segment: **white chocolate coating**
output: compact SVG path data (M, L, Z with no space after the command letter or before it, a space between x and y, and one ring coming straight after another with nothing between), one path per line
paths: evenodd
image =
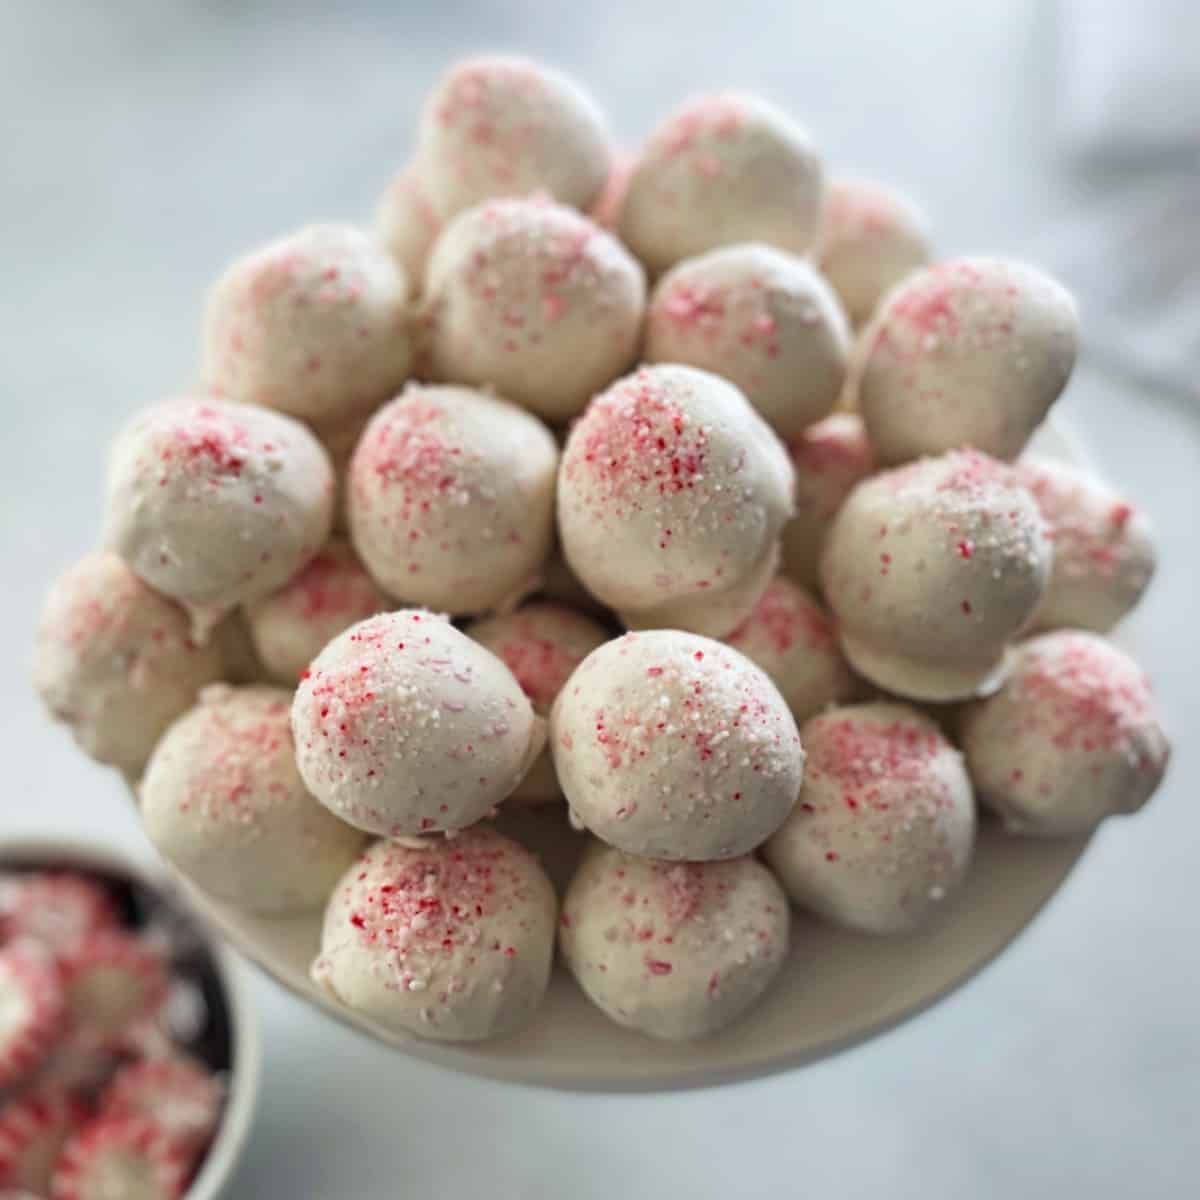
M412 292L419 293L422 289L425 270L432 247L443 227L427 194L416 164L410 163L395 173L382 194L375 213L375 230L380 243L402 269Z
M190 707L200 687L221 677L223 663L215 645L199 646L191 639L187 613L143 583L115 553L94 552L75 564L53 584L44 602L36 634L33 685L53 717L68 724L78 743L90 757L137 777L165 727Z
M1041 602L1034 623L1036 628L1074 627L1106 633L1137 605L1153 576L1157 562L1151 526L1145 514L1089 472L1054 461L1022 460L1015 465L1018 479L1030 491L1048 527L1054 547L1054 563L1047 591Z
M858 328L870 318L886 293L912 272L926 265L931 259L931 246L926 218L910 198L885 184L857 177L835 177L828 182L815 254L818 268L836 292L852 325Z
M346 542L334 538L281 589L247 607L247 617L255 651L270 677L291 688L301 673L332 638L356 622L392 606Z
M426 277L425 322L431 375L435 378L482 386L486 384L549 421L561 424L579 413L590 398L634 364L645 306L645 279L641 267L615 237L573 209L535 198L494 200L464 212L450 224L434 246Z
M559 779L575 820L618 849L651 858L698 861L733 858L751 852L783 822L794 803L803 776L804 756L796 726L784 700L764 672L737 651L709 639L677 631L656 631L626 634L591 653L560 692L551 714L551 746Z
M1071 836L1087 834L1108 815L1134 813L1144 805L1162 781L1171 752L1145 673L1124 652L1093 633L1065 631L1035 637L1020 646L1010 675L999 693L967 708L962 725L963 749L981 801L999 814L1010 832L1043 836Z
M976 823L972 786L960 756L931 719L905 704L874 703L835 709L809 720L800 731L809 756L801 796L790 817L764 847L765 858L794 902L842 926L872 934L906 933L929 922L964 879L973 851Z
M371 410L397 391L409 373L412 357L408 314L409 286L404 272L382 246L357 229L341 225L308 226L234 262L212 288L205 313L203 375L210 390L224 398L280 410L318 427L338 426Z
M336 881L361 850L364 835L335 818L310 795L297 770L289 719L291 696L286 690L264 687L233 688L221 685L205 689L197 706L172 726L155 749L140 790L142 818L146 834L159 851L201 889L246 911L268 913L303 911L323 904Z
M513 611L471 623L464 632L499 658L510 670L539 716L547 716L563 685L587 655L610 638L609 632L596 622L561 605L533 602ZM561 800L561 795L548 747L541 754L505 804L541 804Z
M304 426L281 414L254 407L209 400L186 399L157 405L136 416L115 441L109 458L104 540L149 586L177 600L190 612L197 640L206 640L209 630L231 609L272 592L298 571L327 539L333 518L334 476L326 451Z
M807 132L779 110L756 97L730 93L698 97L687 102L656 128L637 159L626 193L619 226L622 239L654 275L682 260L720 246L743 242L763 242L797 254L808 251L816 235L823 190L822 166Z
M683 363L709 370L732 381L783 439L789 442L832 409L843 383L850 342L849 330L835 293L806 260L756 242L726 246L680 262L657 281L648 307L644 357L647 362Z
M558 449L550 432L538 420L512 404L463 387L410 385L399 397L379 411L368 424L351 460L347 493L349 520L354 547L377 583L391 595L454 614L487 612L515 603L536 586L539 568L552 552Z
M861 375L857 380L857 401L880 463L892 464L969 445L1002 460L1015 458L1068 382L1078 350L1079 326L1074 300L1060 284L1028 265L999 259L966 258L942 262L910 276L887 295L863 335Z
M450 68L428 97L419 122L417 157L428 196L437 214L445 220L478 203L497 196L519 196L542 190L564 204L585 211L599 196L609 175L612 154L605 120L594 102L577 84L555 69L514 56L484 55L463 60Z
M371 617L339 635L318 655L298 687L291 711L298 768L309 789L334 813L358 828L391 837L464 829L506 799L544 746L544 724L508 668L495 656L435 614L406 610Z
M822 565L825 598L838 622L842 648L853 667L875 684L898 695L931 701L964 699L995 687L1008 645L1030 622L1045 590L1051 570L1052 546L1031 495L1017 483L1012 467L972 450L963 450L883 472L858 485L840 509L828 533Z
M756 1003L775 978L787 955L790 918L785 894L766 868L749 856L724 862L670 864L637 858L595 842L589 848L564 897L558 937L563 956L587 997L617 1023L661 1039L682 1040L712 1035L738 1019Z
M315 982L345 1006L387 1027L438 1040L476 1040L509 1033L526 1024L544 996L552 963L557 905L551 884L532 854L483 824L450 839L431 840L419 849L382 841L371 846L339 883L326 910L320 953L311 970Z
M792 510L793 471L782 444L734 386L712 374L688 367L659 365L638 370L595 399L568 435L558 480L559 537L566 560L591 593L630 620L640 612L691 601L744 583L764 563Z

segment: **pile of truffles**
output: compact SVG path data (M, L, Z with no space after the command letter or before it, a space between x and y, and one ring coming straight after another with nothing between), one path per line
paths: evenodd
M1169 750L1144 673L1103 635L1138 602L1155 568L1148 525L1132 504L1087 474L1021 455L1070 377L1079 342L1075 303L1060 285L1029 265L981 256L935 261L919 209L885 185L826 173L807 131L766 101L736 92L698 97L665 118L635 155L617 153L597 107L575 83L534 62L485 55L452 67L424 105L415 154L385 190L373 232L335 225L306 228L238 259L213 285L203 325L202 375L187 394L140 414L119 436L110 458L102 545L53 585L37 636L37 690L89 753L136 781L145 831L164 856L208 894L253 913L326 912L313 978L338 1002L388 1027L438 1039L483 1039L525 1026L541 1003L556 951L588 997L614 1021L663 1039L710 1035L738 1019L768 989L788 954L790 905L856 931L889 936L919 929L951 904L971 864L979 802L1013 834L1073 837L1146 802L1163 777ZM532 804L589 835L564 895L504 821Z

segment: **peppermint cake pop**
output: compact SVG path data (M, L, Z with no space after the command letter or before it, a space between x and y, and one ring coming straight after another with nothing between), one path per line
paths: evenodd
M189 399L161 404L139 414L116 440L109 460L104 539L149 586L177 600L191 613L196 640L206 641L210 629L231 609L270 593L291 578L329 537L335 484L328 456L310 432L293 419L264 409L215 401Z
M873 703L836 709L809 719L800 732L809 757L797 807L763 848L767 860L793 901L837 924L868 934L906 933L928 922L963 880L972 854L976 820L971 784L961 758L932 720L905 704Z
M892 464L969 445L1000 459L1015 459L1067 383L1077 355L1079 332L1075 301L1061 285L1030 266L1000 259L964 258L940 263L909 276L884 299L863 336L863 359L857 385L857 403L880 462Z
M323 904L334 883L362 848L362 834L329 814L306 789L297 770L289 721L291 695L280 688L215 686L205 690L195 708L171 727L155 749L141 787L142 820L147 836L164 857L208 893L247 911L269 913L301 911Z
M596 622L564 606L547 603L530 603L513 612L477 621L466 628L467 635L501 659L529 698L537 714L546 718L558 694L569 677L588 654L609 639L609 632ZM505 804L539 804L559 800L561 795L549 750L545 748Z
M536 586L538 572L553 544L555 478L559 452L551 434L535 417L502 400L464 387L412 385L371 419L351 462L348 484L349 519L354 547L377 583L393 596L456 614L484 613L514 604Z
M300 683L293 702L292 717L298 767L307 787L334 813L358 828L391 837L464 829L488 813L514 790L544 746L544 724L508 668L494 655L435 615L406 610L371 617L339 635L319 654Z
M661 365L639 369L597 397L570 431L558 479L558 518L561 546L569 564L591 593L633 624L639 614L690 601L698 603L743 584L757 571L764 589L770 576L762 568L792 510L793 472L782 445L736 387L709 373L685 366ZM733 614L725 634L745 617Z
M216 646L199 646L190 636L189 619L183 609L148 586L115 553L95 552L78 562L53 584L43 605L36 635L33 674L34 686L52 716L68 725L79 745L93 758L137 777L164 728L191 705L199 688L221 676L223 663Z
M645 279L641 268L616 238L573 209L537 198L494 200L461 213L445 230L433 249L426 277L425 316L430 369L435 378L476 385L488 385L551 422L562 423L579 414L590 397L630 367L636 359L645 304Z
M796 478L795 517L785 525L782 536L782 566L787 576L812 592L820 587L819 562L829 524L845 499L856 485L875 471L874 457L861 419L857 414L836 412L806 429L788 445Z
M331 639L352 624L391 606L347 543L334 538L281 589L247 608L249 627L257 655L272 678L290 686Z
M534 857L520 846L483 825L452 839L430 841L416 848L382 840L371 847L337 886L326 911L319 955L312 968L314 981L343 1005L387 1028L440 1040L476 1040L509 1033L526 1024L544 995L552 963L557 904L551 884Z
M416 165L411 162L396 173L387 185L376 210L375 227L378 240L403 270L411 290L418 293L422 288L425 268L432 247L441 231L442 225L428 197Z
M25 1188L34 1196L47 1194L54 1166L66 1141L86 1119L86 1107L72 1092L59 1087L35 1085L32 1089L6 1100L0 1108L0 1197L21 1196Z
M652 862L594 842L567 889L559 929L559 944L567 964L588 998L617 1023L661 1039L681 1040L710 1036L737 1020L755 1004L777 976L788 952L789 918L787 898L768 870L749 856L724 862L674 863Z
M165 1057L143 1059L122 1065L100 1096L99 1110L110 1118L151 1118L190 1159L202 1152L216 1131L223 1101L223 1087L205 1066L184 1054L173 1053Z
M836 292L853 327L861 326L870 318L886 293L911 273L928 264L932 254L926 218L909 197L879 182L855 177L835 177L828 183L814 257L820 270Z
M765 673L737 651L709 639L678 631L629 633L600 647L586 658L559 694L551 715L551 744L558 777L576 821L621 851L653 858L696 861L733 858L753 850L783 822L795 800L803 774L804 754L791 712Z
M807 261L769 246L756 243L725 246L679 263L657 282L648 307L644 356L647 361L683 363L714 372L736 384L752 404L786 442L832 410L843 382L849 346L849 332L835 294Z
M1016 465L1017 478L1030 491L1046 523L1054 546L1054 562L1047 591L1038 609L1035 624L1039 628L1072 627L1107 632L1138 604L1155 571L1156 557L1150 524L1144 514L1090 473L1061 463L1037 460L1023 460Z
M1020 646L1010 677L997 694L968 708L962 722L962 743L981 801L1000 815L1011 832L1045 836L1085 835L1109 815L1135 812L1145 804L1161 782L1171 751L1145 674L1125 653L1093 633L1066 631L1036 637Z
M776 108L753 96L729 93L697 97L685 103L656 129L639 155L627 188L619 229L623 240L654 275L680 261L722 245L758 241L801 255L811 247L817 231L823 189L822 166L807 132Z
M1052 547L1031 495L1017 483L1012 467L972 450L963 450L883 472L858 485L843 504L829 530L822 565L825 598L839 624L842 647L853 668L877 685L899 695L927 701L951 701L981 694L997 686L1009 642L1029 624L1045 590L1051 569Z
M852 676L838 645L836 629L828 613L806 591L786 578L777 577L769 584L749 618L724 640L760 667L776 685L799 724L830 704L848 699L854 689Z
M443 76L425 103L419 124L417 159L427 195L436 213L443 221L489 198L544 191L563 203L585 211L599 196L609 175L612 154L605 120L595 104L573 81L554 69L515 56L483 55L458 62Z
M186 1154L154 1119L100 1116L92 1120L68 1140L53 1175L50 1193L51 1200L106 1200L117 1197L127 1200L178 1200L183 1196L188 1166Z
M213 286L205 313L203 371L206 383L219 397L280 410L318 427L337 426L357 415L364 415L395 392L409 373L412 357L408 319L409 288L405 274L388 253L364 233L346 225L323 225L304 228L235 262Z
M41 944L28 939L20 939L0 947L0 1092L21 1082L31 1074L47 1056L63 1027L65 996L54 959Z

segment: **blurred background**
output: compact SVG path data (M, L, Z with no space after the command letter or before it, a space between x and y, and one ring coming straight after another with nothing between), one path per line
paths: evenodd
M0 795L0 832L79 831L146 854L121 785L81 756L37 709L26 678L32 625L44 586L96 536L104 445L130 411L189 384L204 288L228 259L308 220L367 218L386 179L409 153L420 99L451 58L478 48L508 48L544 58L578 76L606 107L618 136L631 146L681 96L730 85L763 92L810 126L831 165L875 174L914 193L929 210L940 252L1000 251L1037 260L1077 288L1090 344L1060 409L1106 473L1150 511L1162 540L1162 572L1125 638L1149 667L1168 711L1178 750L1169 783L1143 818L1103 831L1069 884L1009 954L953 998L890 1037L796 1074L717 1091L628 1099L563 1096L474 1081L402 1059L327 1023L257 978L268 1062L259 1122L231 1197L379 1200L397 1195L530 1197L868 1197L994 1200L1011 1197L1182 1198L1197 1189L1200 973L1195 862L1200 861L1200 762L1192 737L1200 708L1196 527L1200 502L1200 8L1191 0L817 0L559 3L548 0L339 0L7 0L0 8L0 300L3 376L2 633L9 670L0 679L7 789Z

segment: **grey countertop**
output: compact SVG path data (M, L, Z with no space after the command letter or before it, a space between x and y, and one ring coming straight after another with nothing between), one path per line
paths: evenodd
M147 854L118 781L86 761L35 707L26 672L32 622L46 582L94 539L104 444L128 412L190 381L203 287L229 256L307 219L365 216L385 178L406 154L420 96L449 57L485 45L529 50L577 71L609 107L617 130L630 141L682 93L729 83L763 90L804 117L835 163L881 173L924 197L944 248L1022 251L1071 209L1078 186L1055 166L1052 77L1055 33L1049 9L1033 0L842 0L838 4L692 1L685 9L638 0L568 6L533 0L236 4L233 0L7 0L0 43L0 321L3 369L0 425L7 454L0 525L5 572L0 604L9 674L0 683L9 778L0 806L0 832L81 831ZM393 1196L472 1197L881 1197L928 1200L1181 1198L1197 1189L1196 1099L1200 1091L1200 955L1196 917L1200 765L1191 737L1200 708L1195 620L1200 414L1083 366L1063 407L1108 473L1146 505L1162 535L1164 569L1130 632L1170 712L1177 752L1169 784L1142 818L1106 828L1060 895L1010 953L957 995L889 1037L804 1071L725 1090L633 1099L565 1096L475 1081L411 1062L336 1028L257 978L267 1061L261 1116L231 1197L378 1200Z

